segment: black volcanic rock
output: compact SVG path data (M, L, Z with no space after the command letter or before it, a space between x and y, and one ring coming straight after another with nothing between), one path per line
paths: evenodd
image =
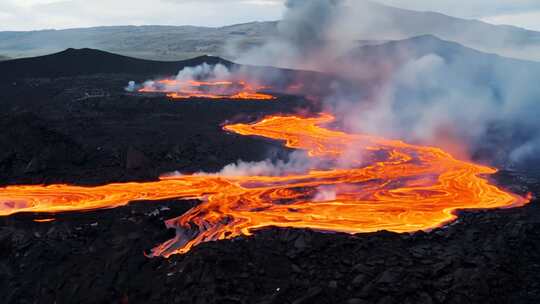
M81 164L85 161L86 155L83 147L63 133L51 129L38 117L34 114L26 112L15 115L8 118L4 117L0 121L0 127L3 131L0 137L0 144L2 147L2 152L0 152L0 167L3 167L3 175L11 174L14 175L39 173L46 170L55 170Z
M143 81L157 78L174 76L185 67L193 67L206 63L210 65L221 64L234 71L239 71L239 75L248 79L253 79L272 88L276 92L285 92L289 85L296 84L300 81L305 83L303 89L305 93L309 90L312 94L327 94L331 84L336 78L318 72L255 66L240 65L218 57L205 55L182 61L154 61L129 57L94 49L69 49L58 53L36 57L9 60L0 62L0 90L4 85L9 89L7 93L0 94L0 98L4 97L19 98L26 93L20 82L24 82L36 90L42 84L60 77L80 77L101 75L102 77L122 76L130 76L115 90L123 90L130 80ZM93 88L102 95L108 94L101 88ZM78 92L82 94L78 99L82 100L87 99L85 92ZM16 92L10 92L11 89L18 89ZM49 92L54 95L61 92ZM14 94L11 96L1 96L7 94Z
M287 151L281 144L255 138L226 134L220 126L226 122L253 121L271 113L287 113L301 109L317 109L318 104L296 96L277 94L277 102L243 102L228 100L210 103L202 99L185 102L173 102L164 96L130 93L123 90L130 80L139 82L156 77L175 75L181 68L206 63L211 64L220 63L240 70L246 77L259 75L278 86L288 86L297 76L312 80L310 84L330 83L323 75L316 73L260 67L240 66L216 57L205 56L178 62L161 62L141 60L90 49L69 49L63 52L46 56L14 60L0 63L0 69L7 72L0 74L0 101L3 111L0 115L0 127L7 131L0 133L0 184L69 182L74 183L100 183L127 180L154 180L161 174L177 170L182 172L219 171L223 166L241 160L250 161L266 159L272 152L286 157Z
M27 77L45 77L49 78L60 77L96 74L118 74L122 73L127 74L152 75L173 75L186 66L196 66L203 63L214 64L220 63L229 66L234 64L218 57L206 56L202 56L187 60L166 62L167 61L153 61L133 58L102 51L93 49L83 48L85 49L70 49L57 53L38 57L17 59L0 62L0 80L17 79Z
M181 215L199 202L170 200L157 202L135 202L127 206L109 210L55 214L19 214L0 218L0 297L3 303L317 303L536 303L540 296L540 233L540 212L537 200L525 208L463 214L457 223L425 233L401 234L386 232L358 234L323 233L302 229L261 229L252 236L201 244L185 255L177 255L167 259L145 257L143 253L174 236L166 227L164 221ZM133 75L96 74L47 81L25 80L5 84L0 91L0 102L3 107L0 122L0 184L53 183L63 182L87 184L141 180L155 180L160 173L175 170L183 172L215 171L236 160L259 161L271 156L284 159L289 152L281 143L223 132L223 123L252 121L273 113L289 113L299 108L315 112L318 108L302 98L281 95L276 102L205 101L173 102L163 97L150 97L123 93L122 88ZM501 176L501 184L539 195L540 186L533 178L522 180L517 175ZM65 92L83 93L94 88L109 92L102 97L81 100ZM34 222L51 218L53 222Z
M130 146L127 151L126 160L126 167L128 170L131 169L141 169L149 165L150 165L150 161L146 156L144 153L137 149L132 146Z

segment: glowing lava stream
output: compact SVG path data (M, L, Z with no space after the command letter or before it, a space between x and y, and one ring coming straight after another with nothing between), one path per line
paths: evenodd
M166 93L169 98L174 99L204 98L207 99L222 99L245 100L275 100L276 98L269 94L256 92L266 88L261 86L256 87L244 81L233 82L231 81L193 81L195 80L184 81L173 79L164 79L150 83L137 91L141 93Z
M481 209L522 206L529 200L506 192L489 183L482 175L496 173L495 169L456 159L439 148L412 145L399 141L329 130L320 125L333 121L333 116L325 114L314 118L291 116L274 116L253 124L225 125L225 130L244 135L252 135L286 141L286 147L305 150L315 160L335 161L344 157L351 158L349 151L361 152L355 168L315 170L302 174L292 174L284 176L263 176L229 177L213 175L198 175L166 177L157 182L113 184L96 187L82 187L66 185L36 186L11 186L0 189L0 216L21 212L56 212L118 207L134 200L155 200L175 198L197 198L204 201L178 218L167 220L166 225L177 229L176 237L153 249L152 256L184 253L201 242L233 238L240 235L249 235L256 229L270 226L308 228L351 233L370 232L384 229L397 232L408 232L429 229L455 219L454 211L458 209Z

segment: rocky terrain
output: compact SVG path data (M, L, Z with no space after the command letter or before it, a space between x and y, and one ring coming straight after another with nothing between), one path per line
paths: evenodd
M179 215L198 202L191 201L167 201L163 202L138 202L122 208L85 213L55 215L55 222L36 223L32 220L50 217L46 215L22 214L0 219L0 260L1 284L0 293L7 303L270 303L498 303L536 303L540 295L540 266L538 262L540 238L540 213L537 200L525 208L462 214L460 220L448 226L427 233L401 234L385 232L353 235L320 233L308 230L266 229L251 237L201 244L187 254L168 258L146 258L143 253L161 241L171 237L163 225L163 220ZM528 185L538 190L539 184Z
M384 232L352 235L296 229L264 229L249 237L201 244L186 254L163 258L147 258L144 253L175 234L165 228L163 221L181 215L199 201L136 202L121 208L79 213L47 214L19 214L0 218L0 295L5 303L345 303L537 303L540 296L540 212L537 199L524 208L492 211L473 211L462 213L458 221L432 231L403 234ZM184 65L195 65L209 58L155 66L116 57L104 60L102 53L71 50L52 59L82 66L58 66L42 63L42 58L30 63L7 62L12 70L11 76L0 79L0 101L3 110L0 116L0 185L53 183L102 184L109 182L155 180L161 173L177 170L182 172L215 171L240 159L248 161L288 157L289 151L272 141L224 133L220 126L225 122L251 121L269 114L319 110L319 104L301 97L280 94L275 102L191 100L187 102L173 102L162 96L145 96L123 91L129 80L139 81L178 70ZM501 171L496 177L498 183L518 193L540 195L540 185L537 172L519 172ZM110 59L109 64L91 63ZM68 59L85 55L84 60Z
M140 58L159 60L172 60L187 59L207 54L222 55L226 53L227 42L234 42L245 48L256 46L261 44L276 32L276 22L254 22L216 28L196 26L119 26L58 30L48 30L24 32L0 32L0 48L1 52L16 58L43 55L60 51L69 47L82 48L96 48Z
M0 77L0 99L4 110L0 115L0 126L4 131L0 136L0 184L35 184L67 182L71 183L98 184L114 181L143 180L155 179L164 173L173 171L190 172L202 171L214 172L238 160L250 161L263 160L276 153L284 151L280 144L259 139L225 133L220 127L226 122L251 121L273 113L284 113L317 107L315 103L294 96L280 95L276 102L263 102L224 100L219 102L202 100L172 102L164 96L150 96L124 91L130 80L141 82L154 77L175 75L183 66L195 66L204 62L232 64L216 57L202 57L180 62L159 62L143 61L107 53L87 49L71 50L49 56L3 62L1 67L14 72Z

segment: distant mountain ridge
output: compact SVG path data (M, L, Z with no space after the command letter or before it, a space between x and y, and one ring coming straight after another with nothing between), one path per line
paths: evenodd
M190 26L111 26L57 30L46 30L22 32L13 31L7 32L0 32L0 53L12 57L29 57L53 53L69 48L90 48L103 50L129 56L155 60L181 60L207 54L221 56L225 53L226 44L233 41L240 44L253 45L262 44L263 40L275 32L276 22L254 22L217 28Z
M540 76L540 62L509 58L494 54L489 54L467 47L455 42L444 40L432 35L423 35L412 38L356 48L338 61L339 65L346 65L349 75L362 75L359 82L368 84L362 87L367 96L380 94L380 83L390 84L383 105L392 111L399 114L393 122L399 124L399 130L432 130L430 123L434 121L451 121L454 129L459 129L461 139L471 138L470 146L478 159L485 158L495 162L499 167L515 166L519 168L539 159L540 139L536 131L539 125L537 115L540 110L538 99L540 88L536 83Z
M109 74L120 73L146 75L174 75L185 66L196 66L203 63L214 64L220 63L227 66L233 66L232 62L217 57L209 56L201 56L186 60L180 61L154 61L139 59L88 48L80 49L76 49L70 48L58 53L36 57L16 59L0 62L0 69L6 73L0 73L0 80L30 77L45 77L49 78L97 74Z
M48 54L70 48L95 48L134 57L157 60L180 60L208 54L235 60L228 50L230 45L239 45L241 50L260 45L277 33L277 22L253 22L220 27L174 26L112 26L58 30L47 30L23 32L12 31L0 33L0 54L14 58ZM434 12L423 12L401 9L367 1L363 1L359 8L376 17L358 21L360 25L367 25L364 31L358 30L356 40L397 40L429 34L486 52L495 53L509 57L540 61L540 32L527 30L512 26L494 25L480 21L457 18Z
M427 11L423 12L397 8L368 1L364 1L364 10L377 17L370 19L369 29L376 29L376 37L370 37L371 31L363 33L365 39L379 39L396 40L425 35L433 35L445 40L449 40L486 52L495 53L508 57L531 60L540 60L540 32L507 25L495 25L472 19L464 19L445 15L441 13Z
M503 57L495 54L489 54L429 35L423 35L402 40L359 46L338 61L335 75L313 72L241 65L213 56L202 56L187 60L171 62L142 60L93 49L70 49L57 53L40 57L17 59L0 62L0 85L8 85L20 78L50 78L81 75L104 74L127 74L145 79L162 76L172 76L184 67L198 65L205 62L211 64L221 63L236 69L249 79L256 79L278 90L288 88L290 84L302 84L301 91L294 93L313 96L332 96L335 88L344 94L361 92L364 97L376 92L381 84L397 81L392 87L393 107L404 120L394 121L405 130L413 128L415 122L421 121L423 111L441 105L445 119L458 119L463 108L472 111L483 121L468 120L461 126L467 130L479 130L488 138L475 145L476 150L496 161L502 166L508 163L508 155L518 160L527 159L535 153L527 153L528 145L536 140L537 121L538 105L537 98L540 94L540 86L535 85L540 76L540 63ZM502 135L499 130L489 137L491 122L506 126ZM339 73L341 64L347 65L347 74ZM351 75L367 75L368 77L349 80ZM500 157L489 153L505 150ZM339 86L334 85L336 80L340 82ZM362 99L350 98L356 102ZM478 114L490 112L487 116Z
M525 84L531 82L540 77L540 62L511 58L495 54L487 53L473 49L452 41L444 40L432 35L422 35L406 39L391 41L382 44L358 46L337 61L338 65L347 66L348 72L359 75L365 75L364 80L373 80L377 81L391 77L404 66L413 62L430 56L434 56L442 59L447 68L445 77L458 77L462 79L468 79L480 86L487 86L498 91L498 84L505 84L519 82L518 79ZM529 91L536 91L535 96L540 96L540 87L537 91L532 85ZM366 75L364 71L370 71ZM497 99L497 93L493 97Z

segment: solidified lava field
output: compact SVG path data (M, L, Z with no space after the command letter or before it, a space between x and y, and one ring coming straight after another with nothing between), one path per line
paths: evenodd
M166 230L163 221L181 215L200 202L167 200L158 202L138 201L117 209L55 214L22 213L0 218L0 294L6 303L324 303L535 303L540 296L540 212L537 201L516 209L462 212L455 223L431 231L402 234L387 232L357 234L327 233L304 229L270 228L256 232L253 236L200 244L184 255L150 258L144 256L151 248L174 236L174 231ZM21 64L17 74L0 82L0 100L3 110L0 116L0 185L65 183L83 185L99 185L116 182L156 180L164 172L214 172L237 160L258 161L270 158L288 159L291 150L271 140L222 132L224 123L252 122L268 115L319 111L318 105L302 97L281 95L273 102L204 101L172 102L165 97L126 93L123 89L130 80L142 81L168 72L163 66L154 71L141 63L129 61L130 70L123 64L107 64L110 70L92 70L77 76L59 71L26 70ZM517 193L538 195L540 187L537 177L533 173L500 171L495 177L498 183ZM59 61L78 62L76 56L105 56L70 51L60 56ZM106 57L114 63L120 59Z

